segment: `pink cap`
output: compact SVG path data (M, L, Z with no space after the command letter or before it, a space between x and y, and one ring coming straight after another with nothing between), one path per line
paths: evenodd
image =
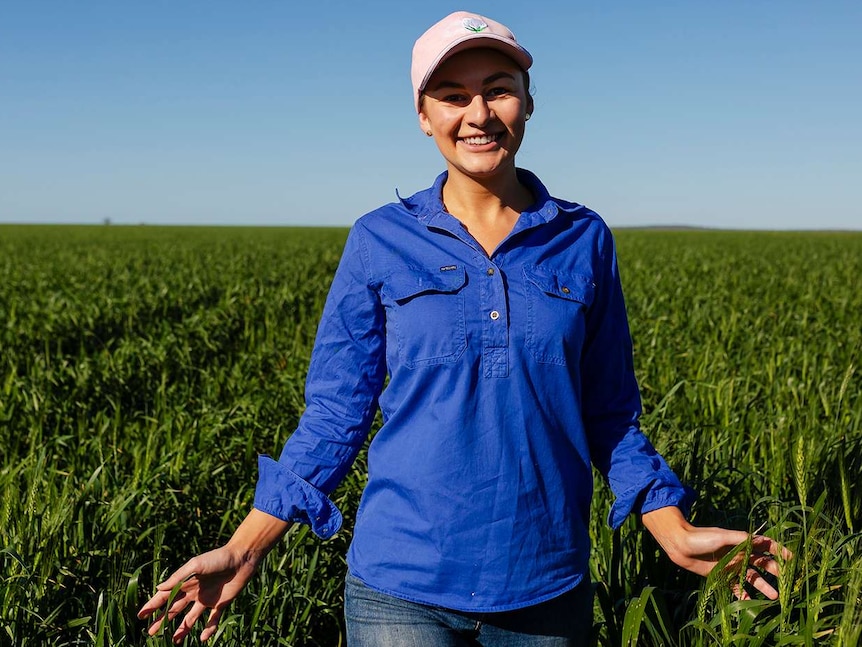
M502 24L486 17L468 12L460 11L449 15L428 29L416 42L413 49L411 73L415 106L418 114L419 110L419 97L433 73L443 62L456 53L473 48L490 48L500 51L511 58L525 71L529 69L533 60L529 52L517 42L513 33Z

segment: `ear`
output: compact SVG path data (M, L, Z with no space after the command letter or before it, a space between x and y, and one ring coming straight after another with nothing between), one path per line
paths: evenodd
M528 94L527 96L527 100L526 113L531 115L534 113L535 109L534 101L532 96Z
M431 130L431 126L430 122L424 112L420 112L418 115L418 121L420 128L422 132L427 134Z

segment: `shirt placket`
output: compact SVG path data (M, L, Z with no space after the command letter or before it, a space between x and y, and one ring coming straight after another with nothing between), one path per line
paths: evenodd
M482 339L483 363L483 374L485 378L506 378L509 374L509 348L510 330L509 301L501 268L506 250L510 249L509 242L516 235L545 223L545 219L540 214L531 214L528 218L523 213L512 231L498 246L489 258L483 254L475 258L483 269L484 276L480 282L480 297L481 319L483 324ZM553 207L548 206L543 215L547 218L554 216Z
M480 301L479 306L481 311L482 331L483 372L484 378L506 378L509 373L509 315L504 281L499 266L489 259L485 258L480 283Z

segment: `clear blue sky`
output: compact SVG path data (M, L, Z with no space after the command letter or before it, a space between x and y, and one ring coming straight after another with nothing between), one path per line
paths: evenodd
M557 0L438 2L399 0L118 1L0 0L0 222L161 223L187 224L348 225L371 208L426 187L444 166L432 142L420 133L412 110L409 74L411 44L425 28L454 9L477 11L506 23L535 57L533 76L536 109L517 163L536 172L555 195L589 205L614 226L673 224L755 229L862 228L862 1L781 0L564 2Z

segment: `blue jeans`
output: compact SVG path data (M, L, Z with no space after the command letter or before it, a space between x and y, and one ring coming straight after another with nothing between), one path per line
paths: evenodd
M592 626L592 587L587 580L571 591L544 603L508 612L494 613L474 613L462 612L405 601L371 589L349 573L346 578L345 599L345 612L348 647L588 647Z

